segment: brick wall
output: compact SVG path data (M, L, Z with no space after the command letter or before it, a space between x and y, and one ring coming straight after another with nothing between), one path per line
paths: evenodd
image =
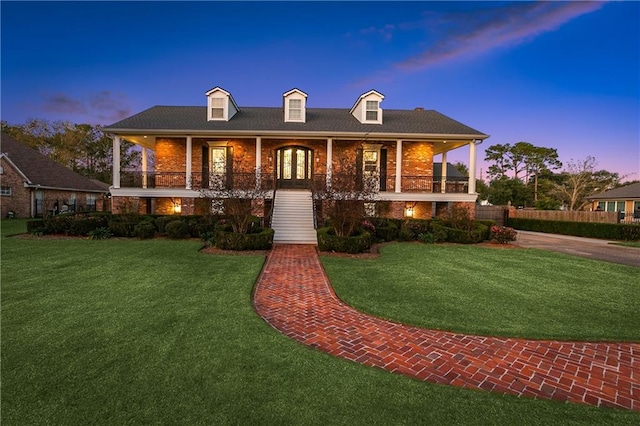
M11 188L11 196L1 196L0 201L1 217L6 219L8 211L13 211L16 217L26 218L31 216L31 190L24 187L24 180L3 157L0 161L4 174L0 175L0 186Z

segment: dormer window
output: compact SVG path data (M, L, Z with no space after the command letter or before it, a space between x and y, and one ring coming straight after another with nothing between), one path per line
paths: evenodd
M230 93L219 87L215 87L206 93L208 101L207 102L207 117L208 121L229 121L239 110L233 98Z
M370 100L366 101L366 111L365 118L366 116L366 121L377 121L378 119L379 103L377 100Z
M302 103L301 99L289 99L289 120L296 121L300 120L302 116Z
M211 108L210 113L211 119L224 119L225 114L224 113L224 104L225 98L212 97L211 100Z
M350 112L361 124L382 124L382 109L380 108L380 104L384 98L384 95L374 90L367 92L360 96L352 108Z
M295 88L283 94L284 120L286 122L306 122L306 99L308 95L300 90Z

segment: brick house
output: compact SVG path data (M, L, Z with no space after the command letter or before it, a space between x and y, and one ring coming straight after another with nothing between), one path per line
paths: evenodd
M113 138L114 156L118 154L121 141L126 140L142 147L142 171L134 173L120 171L116 166L113 173L112 208L115 212L129 207L144 212L162 214L187 214L202 213L220 205L202 199L203 187L216 197L211 177L223 178L227 188L242 183L264 190L263 200L254 200L253 211L262 216L271 215L277 237L276 223L288 222L296 217L313 215L313 191L329 187L347 172L355 179L375 180L375 197L367 207L373 214L399 218L405 217L426 218L452 203L463 203L473 207L477 197L475 189L476 147L487 135L433 110L384 110L380 107L385 96L374 90L361 94L351 108L307 108L307 93L295 88L282 94L282 107L239 107L231 94L219 86L206 92L202 106L155 106L104 128ZM447 153L459 149L468 149L470 178L448 175L449 167L437 167L434 157L447 165ZM285 220L284 199L295 194L300 198L291 202L301 208ZM154 168L147 167L150 150L154 154ZM434 164L439 174L434 177Z
M99 211L103 209L104 197L108 192L109 185L104 183L88 179L41 154L34 149L2 132L0 151L0 172L1 192L0 201L1 217L11 216L24 218L37 217L69 211Z

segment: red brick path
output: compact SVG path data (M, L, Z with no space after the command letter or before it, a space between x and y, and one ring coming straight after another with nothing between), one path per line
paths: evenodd
M269 324L289 337L335 356L411 376L424 381L531 397L629 409L640 410L640 343L596 343L543 341L475 336L422 329L391 322L363 314L341 302L335 295L320 263L315 246L297 245L276 245L270 253L255 290L254 303L256 310Z

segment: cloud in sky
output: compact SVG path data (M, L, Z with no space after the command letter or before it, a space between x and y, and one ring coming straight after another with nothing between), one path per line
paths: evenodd
M459 12L449 13L427 12L420 25L429 31L433 29L438 32L436 40L421 52L393 64L391 69L383 70L365 81L360 81L358 85L383 80L391 80L398 71L409 73L421 71L456 60L479 56L501 48L512 47L530 41L539 35L556 29L577 17L600 9L606 2L594 1L558 2L542 1L531 3L516 3L503 7L479 10L463 13ZM416 28L415 22L395 25L388 24L381 28L368 28L360 34L384 34L385 39L392 39L394 31Z
M62 115L84 116L89 121L98 124L110 124L126 117L130 115L131 109L125 96L121 94L116 94L107 90L103 90L89 95L84 99L75 98L63 93L45 94L42 109L47 112Z

